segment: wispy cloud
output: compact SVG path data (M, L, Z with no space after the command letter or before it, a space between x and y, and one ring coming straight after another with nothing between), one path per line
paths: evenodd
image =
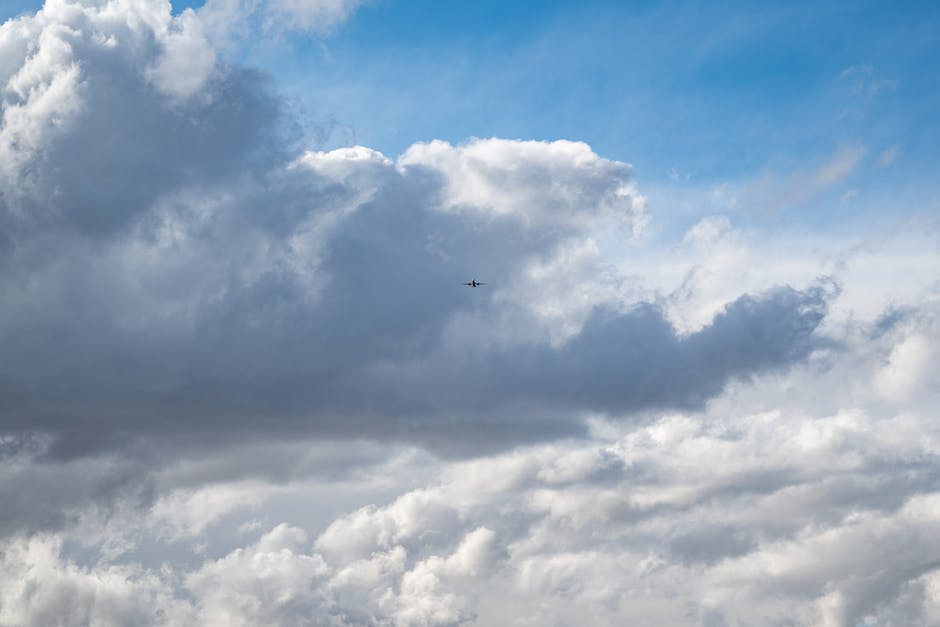
M894 145L879 153L878 160L881 165L887 167L892 165L902 156L902 152L900 146Z
M868 151L865 146L855 146L838 150L815 168L786 173L778 173L767 171L758 179L747 185L742 192L738 205L744 209L765 216L786 209L797 208L822 193L850 179L862 163Z
M844 180L854 172L857 168L867 151L864 147L854 147L852 148L843 150L834 155L829 161L821 166L814 172L815 178L821 190Z

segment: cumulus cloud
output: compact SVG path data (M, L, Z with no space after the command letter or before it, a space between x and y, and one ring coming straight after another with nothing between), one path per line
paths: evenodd
M199 18L190 11L173 18L162 3L73 4L61 1L5 26L11 58L3 133L12 158L3 205L7 235L0 328L10 359L0 374L6 430L36 429L56 437L52 452L68 455L145 435L167 437L276 431L417 438L437 446L479 446L578 431L580 411L630 412L652 407L700 405L733 378L787 365L811 353L828 298L820 288L781 288L729 302L710 327L680 339L656 302L632 302L618 293L616 272L604 272L601 245L635 240L649 220L627 164L602 158L583 143L474 140L458 147L442 142L415 145L395 161L363 146L291 156L277 102L261 77L217 60L202 37ZM557 310L564 294L539 298L540 284L566 283L569 270L585 289L576 307ZM461 291L459 283L474 276L489 281L487 290ZM53 105L35 94L55 94Z
M166 573L145 571L135 566L109 566L98 568L87 568L61 558L62 541L53 536L36 536L4 543L0 559L5 574L0 599L0 623L7 625L73 624L102 625L136 624L163 625L184 624L191 615L191 609L173 596L173 589L164 578Z
M883 240L845 246L846 253L785 264L723 216L708 217L664 246L650 234L651 214L627 163L605 158L581 142L489 139L415 144L396 158L362 146L306 152L292 134L293 122L268 77L229 61L224 42L251 28L329 29L350 14L359 2L211 2L173 17L166 2L49 0L41 11L0 25L0 344L0 465L0 620L0 624L295 625L624 624L638 615L658 624L930 624L940 619L940 582L935 559L938 369L935 230L921 229L918 251L887 249ZM806 177L817 188L836 184L855 171L863 152L849 150ZM473 277L487 284L475 290L460 285Z
M682 625L753 623L810 625L933 624L940 618L935 532L939 514L936 486L940 435L932 415L940 382L930 373L929 392L918 401L884 399L874 386L886 356L936 319L937 310L928 308L906 327L872 337L873 324L847 339L824 361L799 365L787 375L768 374L724 392L702 412L663 412L640 427L604 418L592 419L589 437L523 447L478 459L436 463L418 486L404 489L384 502L367 504L307 530L295 523L252 523L254 538L190 563L160 566L160 559L106 559L84 566L61 538L81 541L75 532L5 540L3 572L19 574L36 592L22 595L20 585L4 586L4 617L79 617L93 582L107 586L94 609L106 625L154 606L160 611L139 620L152 625L171 615L176 624L364 624L387 625L528 624L621 624L640 615L652 622ZM133 525L158 533L162 509L125 511L124 535ZM213 535L275 506L270 492L252 513L210 523ZM315 502L322 493L319 484L303 479L294 487ZM206 532L192 527L181 536L159 540L171 547ZM831 411L815 401L824 391L847 405Z
M269 138L276 133L278 107L258 73L218 64L192 13L173 18L163 2L81 3L55 0L46 4L37 14L6 22L0 29L4 74L3 124L0 130L0 151L4 156L2 204L0 208L5 250L27 246L35 232L66 229L88 236L110 236L146 212L159 197L187 185L205 186L249 172L260 162L268 162L280 150Z

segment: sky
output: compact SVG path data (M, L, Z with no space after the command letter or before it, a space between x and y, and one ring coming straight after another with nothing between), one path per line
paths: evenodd
M936 190L940 133L940 11L933 3L437 2L418 0L7 0L0 11L0 620L5 625L807 625L868 627L940 625L940 199Z

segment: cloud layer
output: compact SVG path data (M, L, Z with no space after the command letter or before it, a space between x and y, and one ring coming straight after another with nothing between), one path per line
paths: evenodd
M582 142L491 139L417 143L395 159L360 145L322 152L299 145L298 123L268 77L232 62L227 48L256 30L328 31L353 11L358 2L216 2L172 17L169 4L155 0L49 0L41 11L0 26L0 399L0 624L185 625L731 624L926 625L940 622L938 457L938 228L932 223L828 245L822 255L793 239L773 247L719 215L663 237L627 163L604 158Z
M810 354L826 305L824 290L780 288L731 302L711 325L683 339L671 328L659 303L626 300L611 289L618 277L602 270L603 256L590 248L599 237L627 242L640 236L648 218L627 164L601 158L582 143L475 140L459 147L437 142L415 145L395 161L362 146L290 157L281 135L287 127L275 97L260 76L216 61L192 11L172 19L162 3L56 4L4 26L7 86L2 145L10 156L2 209L6 226L0 331L9 359L0 374L5 430L36 429L58 438L53 450L63 455L141 435L225 437L250 430L417 438L447 447L447 440L509 441L576 431L581 411L629 412L654 407L701 405L730 379L789 364ZM579 309L543 319L539 290L566 281L582 295ZM488 281L486 289L464 291L459 283L475 276Z
M822 363L802 365L786 376L768 375L726 391L704 412L664 413L640 427L603 419L592 420L588 438L518 448L504 454L456 462L441 462L408 455L374 465L361 458L354 471L331 480L367 503L381 486L399 486L389 497L304 530L305 512L285 512L283 496L335 509L318 473L282 481L235 481L186 487L166 473L154 507L123 509L103 526L95 514L64 532L7 538L4 547L4 572L12 573L0 603L3 624L39 624L69 617L100 624L334 624L338 625L573 624L620 624L641 615L643 624L930 625L940 619L936 536L940 436L933 419L938 387L935 369L907 370L928 393L888 396L875 384L901 363L885 357L936 327L936 308L899 324L873 341L868 329L850 337ZM824 392L845 401L847 407L820 410L815 399ZM76 545L90 547L100 557L80 566ZM158 557L141 548L153 543L165 547ZM165 563L167 551L192 555ZM935 365L939 351L931 339L927 348ZM417 487L401 489L416 476L424 477Z

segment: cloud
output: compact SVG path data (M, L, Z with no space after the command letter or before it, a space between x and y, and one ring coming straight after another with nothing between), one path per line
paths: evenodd
M197 571L187 576L186 586L200 598L197 613L199 625L311 624L311 617L324 614L322 593L317 585L327 571L322 559L304 554L300 548L306 540L306 534L299 529L281 525L266 533L254 546L239 549L219 560L205 564Z
M106 624L135 619L148 624L374 624L417 625L574 623L587 617L592 624L619 624L640 613L645 619L680 625L755 623L847 626L857 624L931 624L940 618L940 567L935 558L940 438L932 413L940 383L934 375L920 398L884 400L874 385L886 356L936 322L937 309L924 305L916 318L872 341L869 328L861 328L822 363L803 363L785 374L768 374L726 390L703 411L660 413L640 426L597 417L586 438L531 445L480 458L438 462L420 481L385 500L350 509L320 527L268 521L250 538L211 554L165 564L165 551L154 557L101 558L82 566L71 543L104 541L82 539L82 529L66 528L54 535L6 538L2 554L4 575L23 582L3 585L2 621L72 621L94 617ZM108 535L160 534L164 509L122 511ZM268 491L251 510L186 533L217 536L275 510L276 491ZM321 506L322 484L308 477L290 488L313 509ZM232 489L219 483L202 488L220 503ZM816 400L823 394L846 405L831 411ZM186 535L156 540L170 548L186 542ZM406 460L403 477L415 477L419 467Z
M901 157L902 153L900 146L896 145L892 145L879 153L878 160L882 166L887 167L892 165Z
M358 2L215 2L173 17L164 1L56 2L0 27L0 344L0 502L0 624L296 625L623 624L639 617L658 624L931 624L940 620L940 577L936 560L938 428L936 236L930 228L857 242L799 243L781 236L783 254L723 216L708 217L674 238L658 233L628 164L598 155L585 142L490 139L416 144L395 158L363 146L309 152L297 144L294 122L269 78L233 63L222 40L288 22L322 32L354 11ZM849 150L801 177L811 191L842 182L857 168L863 152ZM484 289L463 288L470 277L487 282Z
M61 542L54 537L36 537L4 543L1 559L5 575L3 589L0 593L0 623L13 625L70 624L97 624L108 625L127 624L184 625L191 614L185 603L173 597L172 589L159 573L145 572L134 566L110 566L102 568L84 568L60 557Z
M849 86L850 93L852 97L862 100L865 104L880 93L893 91L898 85L898 81L884 79L878 76L875 67L871 65L853 65L843 70L839 75L839 79Z
M369 0L208 0L192 13L198 19L214 46L223 49L236 49L248 42L256 43L260 40L279 38L291 33L325 35L342 23L361 5L367 4Z
M787 208L797 207L827 190L850 179L862 163L868 151L865 146L854 146L837 150L822 163L814 168L789 173L783 176L766 171L759 179L747 185L740 200L742 206L765 215Z
M131 443L140 437L229 439L264 433L414 438L444 450L487 446L580 431L583 411L626 413L663 406L692 407L719 393L727 381L803 359L811 352L828 297L819 288L770 290L731 302L710 328L680 339L655 302L624 302L600 247L637 240L649 220L627 164L602 158L583 143L486 139L455 146L439 141L413 146L395 161L363 146L294 155L284 137L288 121L263 77L219 60L203 38L199 16L189 11L172 18L161 3L90 5L55 3L3 27L6 40L36 42L6 53L11 101L4 105L3 145L12 157L2 207L6 234L0 332L10 358L0 374L5 403L0 424L8 433L37 430L55 437L49 454L69 456ZM564 293L540 292L555 283L579 286L583 297L570 307ZM485 290L460 290L460 283L475 276L488 282ZM475 428L481 420L491 425L487 435Z
M268 10L291 29L306 29L327 30L342 22L360 5L365 4L366 0L268 0Z
M515 221L533 229L585 229L586 223L639 234L647 223L643 198L637 194L631 182L631 169L628 164L601 159L585 143L564 141L552 142L492 140L472 142L456 149L446 142L438 141L411 146L398 161L403 168L423 168L442 174L441 207L442 211L480 213L489 220L502 219Z
M188 10L171 23L163 49L153 65L145 72L146 78L160 91L179 100L184 100L194 95L204 86L216 66L216 57L215 52L202 33L202 25L194 13Z
M256 171L259 163L267 163L281 151L272 140L277 133L278 107L258 73L218 63L208 43L201 36L199 23L189 11L173 19L165 2L87 4L60 1L48 3L39 13L5 23L0 33L6 94L0 130L0 151L4 156L2 203L0 209L4 249L23 246L37 230L74 229L87 236L111 236L147 211L160 196L189 185L206 186Z
M844 150L837 154L828 162L817 169L815 175L820 187L827 187L831 185L842 181L856 169L866 152L864 148L852 148L854 149Z

